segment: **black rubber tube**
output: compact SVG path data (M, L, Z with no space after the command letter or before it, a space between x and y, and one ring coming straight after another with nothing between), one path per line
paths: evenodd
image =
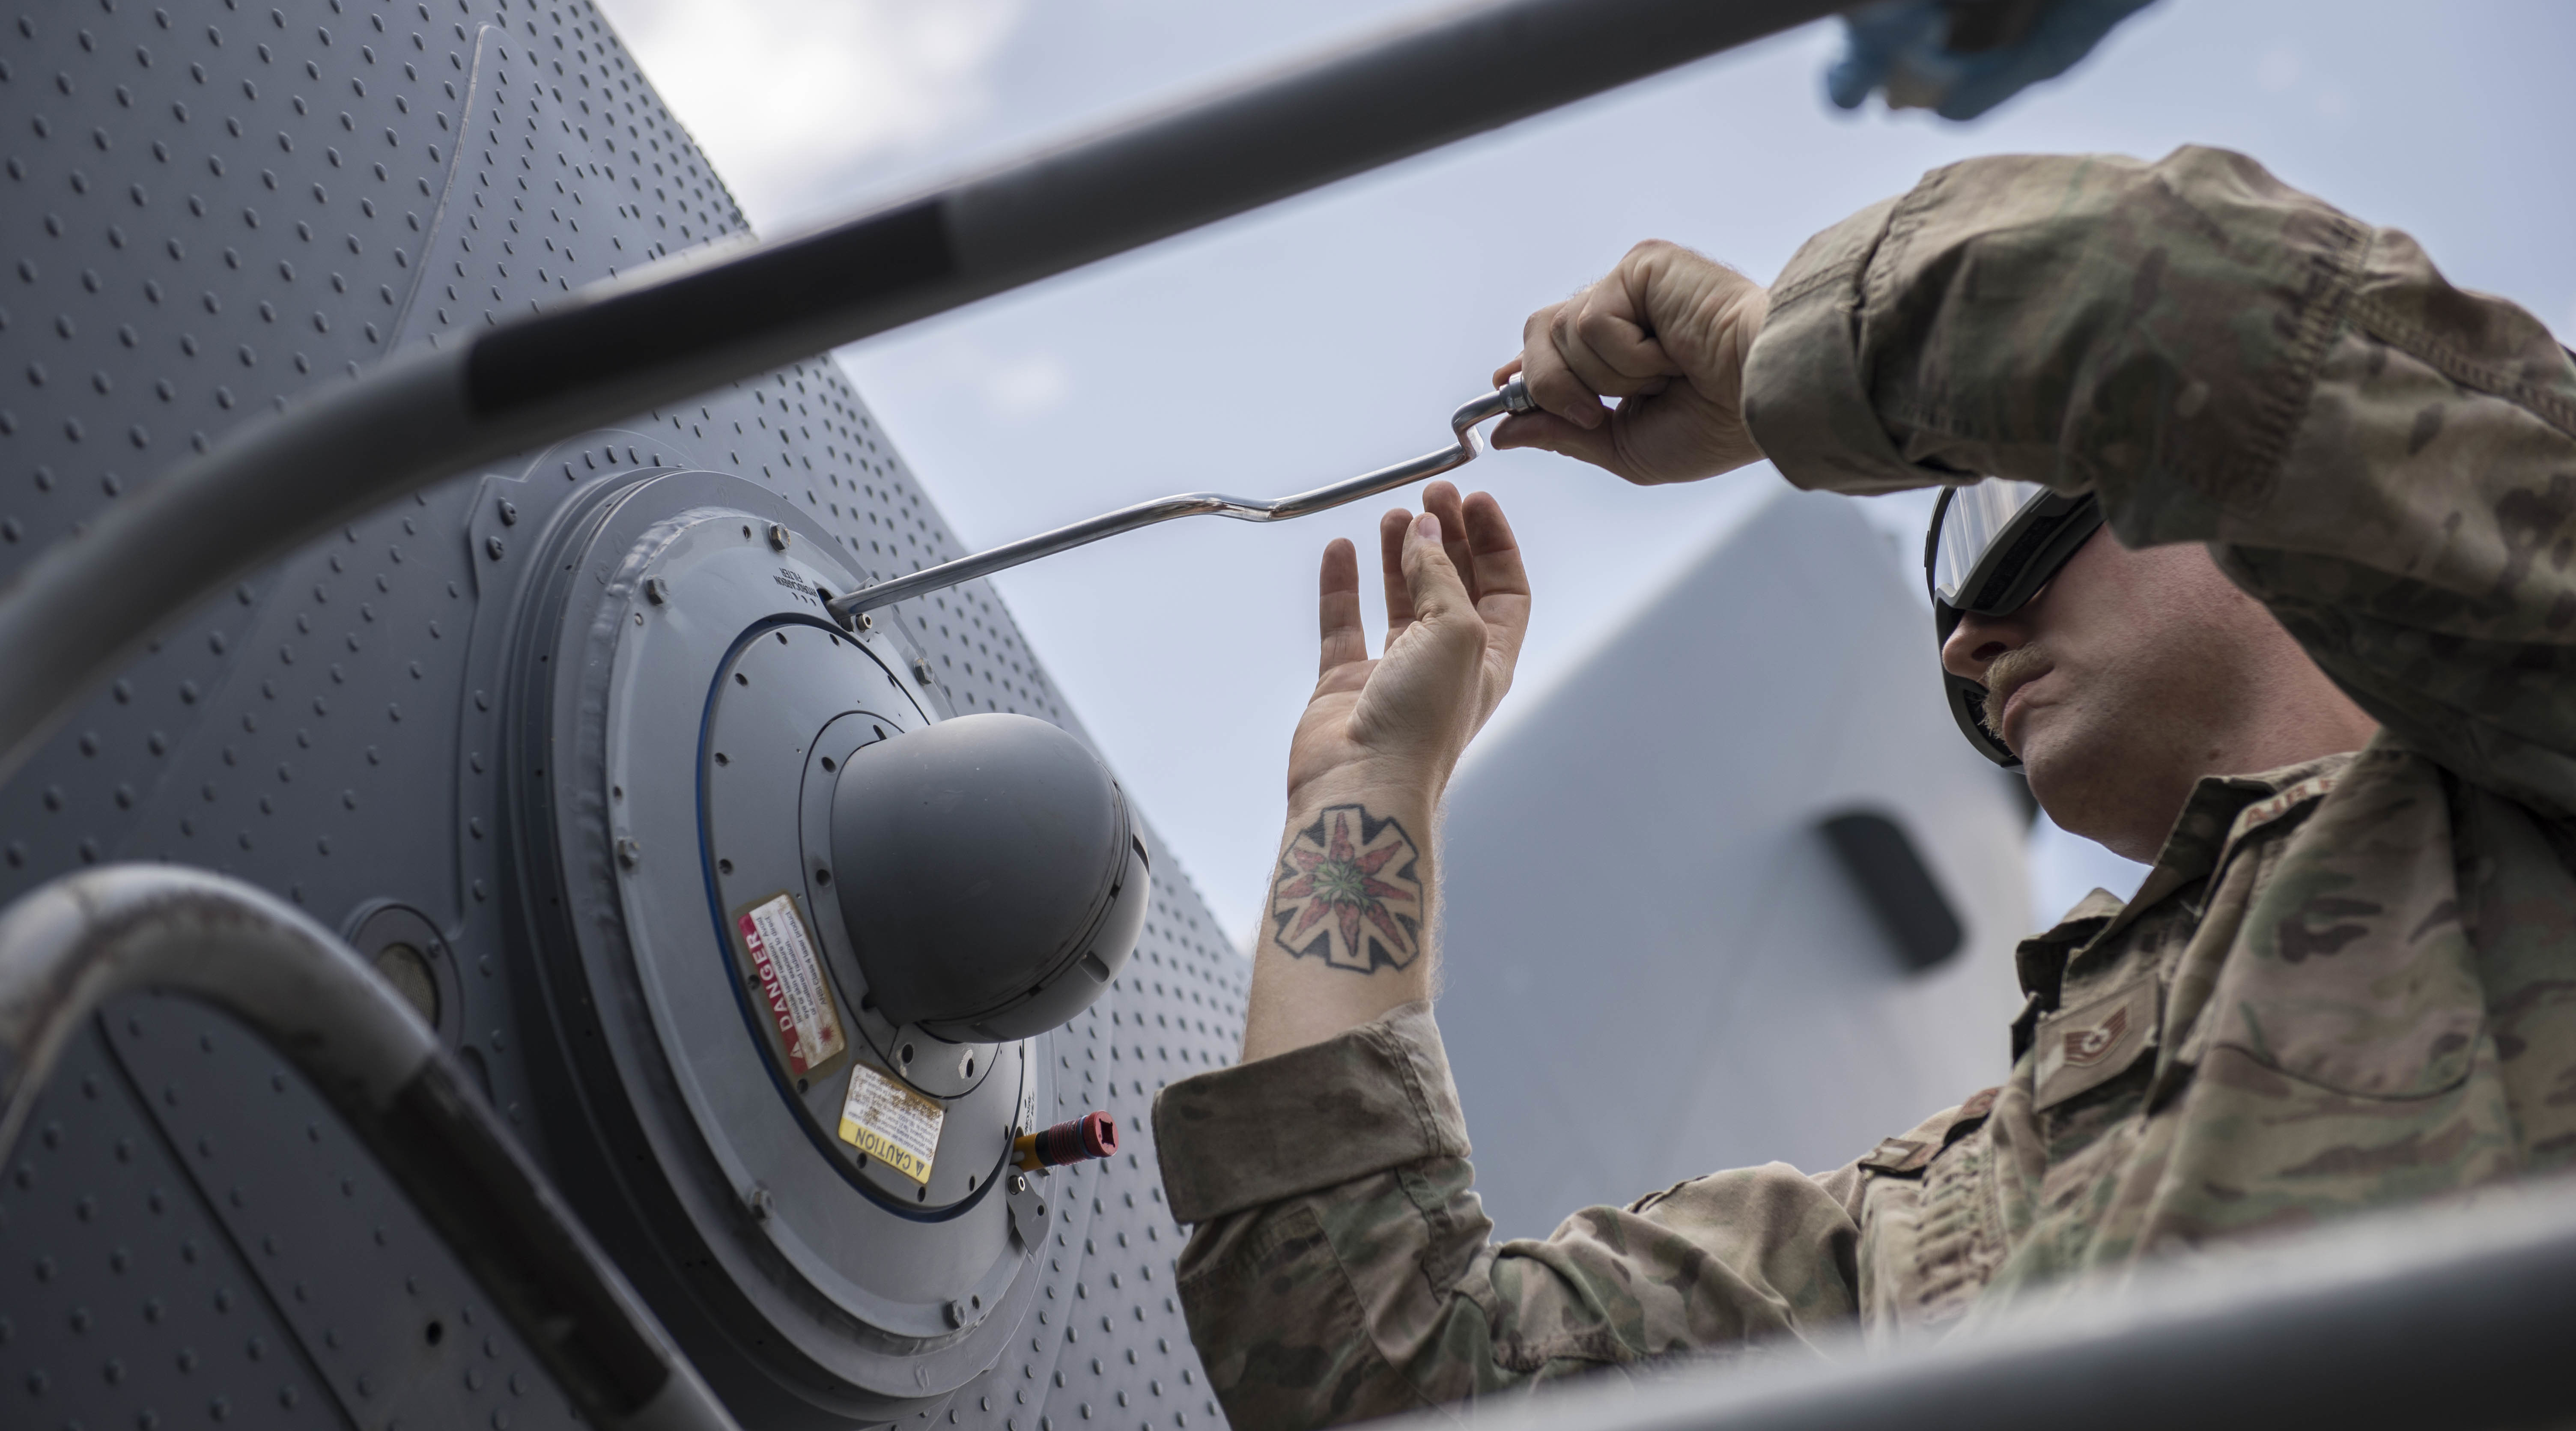
M674 281L595 304L532 316L477 340L467 359L467 399L478 418L529 408L603 382L631 381L728 345L800 328L820 315L862 313L878 305L896 304L955 275L956 268L940 201L931 199L791 241L767 244Z

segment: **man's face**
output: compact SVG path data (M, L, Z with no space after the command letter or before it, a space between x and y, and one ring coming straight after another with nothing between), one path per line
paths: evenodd
M2265 609L2228 582L2198 545L2127 551L2103 528L2091 538L2032 601L2007 617L1967 614L1943 646L1942 661L1950 672L1987 685L1986 722L2023 761L2034 795L2057 823L2135 858L2149 858L2197 777L2228 768L2232 738L2267 692L2277 691L2275 668L2286 653L2310 678L2323 681Z

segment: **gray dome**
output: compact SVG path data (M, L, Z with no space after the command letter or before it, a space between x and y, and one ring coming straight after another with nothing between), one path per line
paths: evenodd
M853 752L835 783L832 817L832 882L870 991L887 1017L963 1041L1020 1039L1057 1027L1090 1004L1124 965L1142 928L1151 886L1147 857L1116 781L1088 748L1050 723L1012 713L957 716Z

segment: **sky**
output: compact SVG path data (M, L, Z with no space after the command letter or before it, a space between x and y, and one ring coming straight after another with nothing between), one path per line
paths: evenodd
M2102 151L2154 157L2191 141L2237 148L2353 214L2415 234L2455 283L2507 296L2576 335L2576 85L2576 6L2553 0L2163 0L2119 29L2082 66L1975 123L1829 106L1820 84L1840 27L1818 24L844 349L837 356L966 544L981 548L1140 498L1203 488L1267 497L1310 488L1442 446L1446 414L1514 353L1523 316L1585 284L1647 236L1687 243L1768 281L1806 236L1948 162L1984 153ZM1434 7L1388 0L1306 0L1292 7L1144 0L603 0L602 8L763 233L866 209L1017 154L1420 17ZM1229 927L1248 934L1278 836L1287 738L1312 683L1315 557L1334 535L1369 541L1380 502L1284 525L1178 522L1007 573L995 582L1088 730ZM1586 649L1745 513L1776 474L1762 466L1689 487L1638 489L1545 453L1507 453L1458 474L1496 493L1522 534L1536 602L1518 695L1556 685ZM2092 885L2134 881L2137 867L2046 829L2033 848L2035 920L2046 920ZM1907 495L1862 503L1899 563L1918 564L1924 501Z

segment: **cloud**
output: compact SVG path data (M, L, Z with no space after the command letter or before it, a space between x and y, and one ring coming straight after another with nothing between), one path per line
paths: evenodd
M755 223L807 202L832 175L864 160L924 144L979 114L989 101L986 67L1020 22L1024 0L611 0L601 6L658 91L723 174Z
M906 355L899 382L972 404L971 419L1014 427L1059 411L1073 397L1074 372L1055 352L1042 348L998 352L972 336L951 332ZM886 388L888 376L879 372L866 387Z
M984 375L983 386L987 402L998 417L1021 422L1058 409L1070 393L1070 375L1053 355L1040 353L1023 356L998 365Z
M2304 58L2298 50L2285 43L2273 44L2256 63L2255 74L2257 85L2267 93L2282 93L2296 86L2305 73Z

